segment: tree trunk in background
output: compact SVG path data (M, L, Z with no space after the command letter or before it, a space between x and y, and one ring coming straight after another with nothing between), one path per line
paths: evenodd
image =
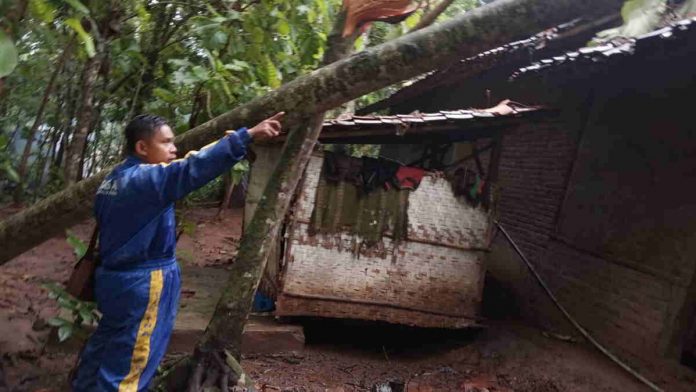
M70 41L64 50L60 58L59 62L50 78L45 90L33 124L30 130L17 171L20 181L13 195L14 202L19 204L22 200L24 195L24 186L27 181L27 165L36 134L37 130L43 119L43 115L50 95L52 92L55 82L63 67L72 47L72 41Z
M81 176L82 169L81 162L82 153L85 147L87 138L92 122L94 111L94 92L102 57L102 53L98 53L86 61L82 75L81 88L81 95L76 128L68 145L65 155L64 175L66 184L70 185L78 181Z
M37 169L37 179L36 177L37 186L40 190L46 183L46 169L50 167L55 147L56 140L60 130L56 128L54 128L42 143L36 165ZM36 201L39 196L38 192L34 192L32 200L32 203Z
M67 79L64 83L65 87L60 90L59 104L57 107L56 118L64 118L59 127L59 131L55 140L55 149L52 153L51 164L54 169L58 172L63 168L62 159L64 150L67 145L66 140L68 139L72 129L71 120L75 117L79 92L75 82L75 62L67 62L64 72Z
M175 7L170 7L167 10L167 1L160 4L152 5L158 10L154 14L155 25L161 27L151 33L150 39L146 49L143 54L145 62L138 84L139 87L134 95L131 113L131 117L143 113L145 103L151 99L156 72L160 62L160 53L167 44L170 37L170 32L174 29Z
M121 3L115 0L109 0L108 14L100 20L93 23L93 30L95 38L96 54L91 58L87 59L83 69L79 110L77 117L77 124L66 152L64 170L66 184L70 185L82 179L83 171L83 156L87 142L87 138L95 122L95 85L102 69L108 69L109 63L108 49L110 42L119 31L124 17Z
M101 98L97 103L95 113L92 117L88 132L86 136L86 140L89 140L90 135L94 134L94 137L91 143L92 147L91 153L92 157L89 162L89 167L87 170L87 177L91 176L94 165L94 161L98 152L97 148L100 134L100 126L102 111L106 100L105 95L109 80L106 74L102 79ZM89 147L90 142L85 144L81 154L80 161L81 173L85 173L87 159L90 154ZM82 180L83 178L81 174L77 180Z
M313 115L327 110L396 82L419 75L450 63L457 56L465 57L474 55L578 17L592 17L618 12L623 0L499 0L440 24L434 25L341 60L298 78L265 95L221 115L179 136L176 141L180 154L201 147L221 137L225 130L254 124L281 110L287 113L283 125L291 129ZM0 264L25 251L88 217L92 209L94 195L99 184L110 169L103 171L44 200L31 207L0 222Z

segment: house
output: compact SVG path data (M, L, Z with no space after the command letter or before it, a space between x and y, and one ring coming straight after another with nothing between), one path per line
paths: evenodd
M497 181L499 193L495 214L561 302L596 339L630 361L649 365L657 360L696 369L696 186L696 125L692 115L696 98L696 19L686 19L635 39L618 39L604 45L570 50L565 45L572 33L552 45L545 44L555 39L534 37L456 63L430 75L386 99L359 112L364 114L377 110L404 113L484 106L489 102L503 98L557 109L504 132ZM513 295L519 313L547 328L569 328L501 235L496 237L486 268L491 278ZM480 139L477 145L485 145L488 140Z
M282 231L282 239L269 261L260 290L276 300L276 316L314 316L378 321L424 327L462 328L478 324L487 255L490 251L494 203L483 202L475 205L456 195L450 182L439 173L427 172L414 190L389 192L381 190L379 201L366 195L351 198L357 191L352 183L340 182L336 191L342 195L332 202L322 198L322 167L326 165L323 152L319 148L311 158ZM481 138L497 140L502 133L544 113L543 109L501 105L488 110L458 110L388 116L351 116L325 122L319 141L323 144L381 144L392 147L392 153L403 151L398 161L421 167L458 162L457 167L468 164L473 166L477 156L471 148L472 142ZM375 243L368 243L367 233L354 233L346 228L345 222L354 217L359 224L362 214L371 202L379 203L379 212L400 202L407 220L403 237L397 238L395 227L389 227ZM251 216L279 153L280 144L256 147L257 158L252 167L245 217ZM435 143L459 146L461 151L438 157L427 154L408 161L409 146ZM312 233L313 219L322 208L339 212L329 218L340 222L334 231ZM488 172L486 185L481 186L482 195L490 195L494 188L497 160L486 158L478 170ZM495 154L500 145L494 143L486 151ZM367 158L346 158L358 163ZM373 217L364 214L363 222Z

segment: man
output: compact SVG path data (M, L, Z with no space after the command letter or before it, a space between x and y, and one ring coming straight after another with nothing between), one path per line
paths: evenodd
M245 156L247 145L251 140L262 140L277 136L281 129L281 112L250 129L242 128L236 131L228 131L226 136L197 152L189 152L184 159L177 159L173 132L164 119L150 115L141 115L132 120L125 129L127 159L109 174L98 189L95 204L95 213L100 232L100 266L96 269L95 294L98 307L103 316L96 330L84 348L72 387L77 392L116 391L141 391L146 390L166 350L173 327L178 305L180 289L180 273L175 257L175 225L174 202L222 174Z

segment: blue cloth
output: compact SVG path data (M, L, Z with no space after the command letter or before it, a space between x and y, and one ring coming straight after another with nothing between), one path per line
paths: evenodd
M82 353L72 390L77 392L120 391L145 391L166 351L178 307L180 288L180 273L175 257L175 225L174 202L223 173L244 157L250 138L245 127L196 152L190 152L185 158L166 164L146 164L136 157L129 157L108 175L98 189L95 204L95 213L100 229L100 251L101 265L97 268L95 280L95 296L102 318L97 329L89 339Z
M250 137L246 129L243 128L196 152L190 152L186 157L167 164L145 164L138 157L130 156L105 179L98 189L95 204L95 214L100 227L99 249L102 266L111 269L129 269L132 265L146 263L167 263L175 258L175 224L173 202L211 181L244 157Z
M73 391L142 391L146 389L165 353L173 328L178 306L180 287L180 274L177 264L174 263L164 268L147 269L126 271L115 271L99 268L96 274L95 293L99 309L103 315L96 330L90 338L81 354L79 367L73 385Z
M258 291L254 295L253 303L252 304L252 308L254 312L269 312L275 310L275 305L273 300L269 297Z

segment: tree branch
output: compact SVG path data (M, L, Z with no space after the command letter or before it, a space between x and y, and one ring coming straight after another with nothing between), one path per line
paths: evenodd
M502 45L521 36L529 35L580 16L593 17L617 12L623 4L623 0L499 0L447 21L421 30L356 54L346 59L338 61L292 81L264 96L251 101L204 123L177 137L177 146L182 154L193 149L199 148L221 137L225 130L256 123L279 111L288 113L283 124L289 128L295 127L307 118L394 83L432 70L449 63L457 56L470 56ZM88 217L92 209L94 194L100 182L111 169L107 168L93 177L71 186L23 211L0 222L0 264L25 251Z
M416 31L431 25L455 0L443 0L434 8L421 17L420 21L409 31L409 33Z

